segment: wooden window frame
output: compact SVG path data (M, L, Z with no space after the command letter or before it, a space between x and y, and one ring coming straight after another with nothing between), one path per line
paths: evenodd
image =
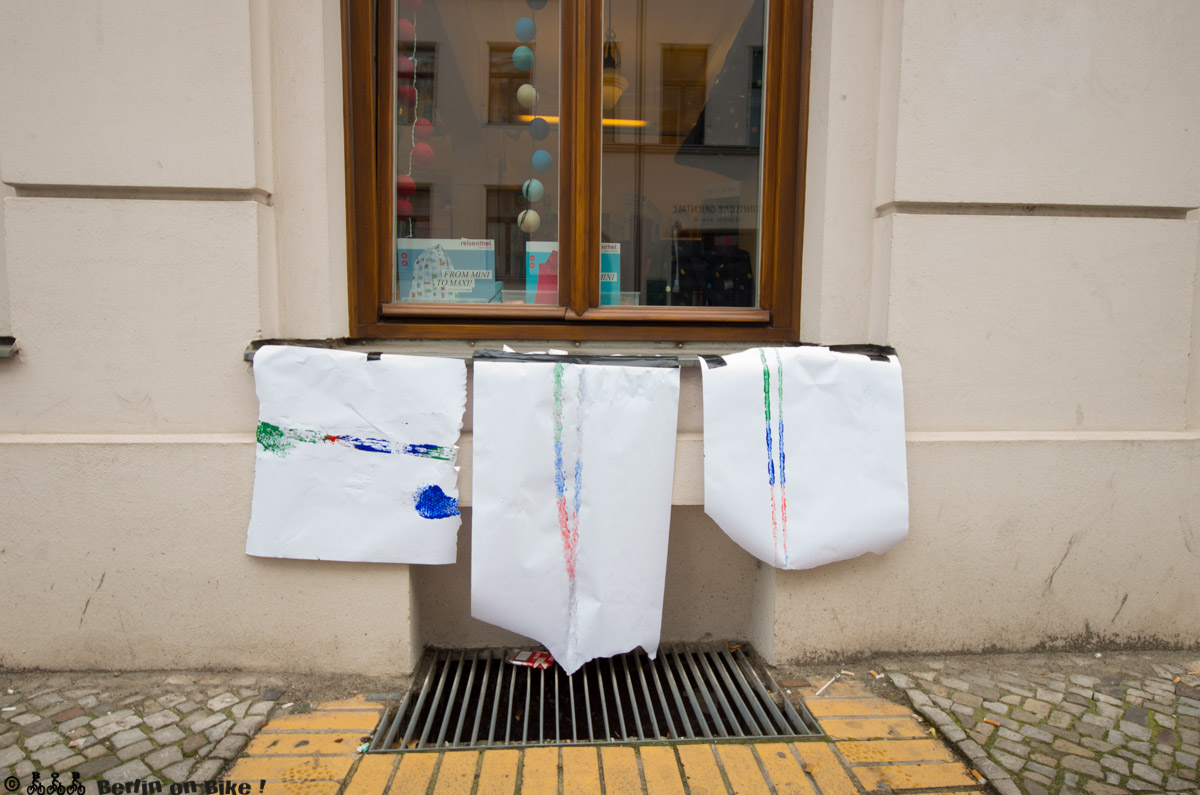
M389 304L392 280L394 200L392 149L394 45L392 38L395 0L342 0L343 67L350 335L357 338L578 340L780 342L799 341L800 284L812 18L812 0L770 0L767 10L760 230L759 308L600 306L600 245L602 0L562 0L559 207L560 305Z

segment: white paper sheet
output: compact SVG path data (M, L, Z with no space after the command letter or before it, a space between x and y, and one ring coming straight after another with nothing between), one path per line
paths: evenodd
M679 392L678 368L579 364L566 357L557 361L487 360L477 357L474 364L472 571L472 616L544 643L568 675L592 658L613 656L640 646L653 657L657 652L661 624Z
M264 346L254 356L254 375L260 407L254 489L246 552L257 556L344 561L443 564L454 563L459 525L456 457L466 398L466 374L464 361L429 357L385 355L372 362L365 353L286 346Z
M725 366L711 366L703 360L705 510L733 540L760 560L785 569L806 569L872 552L881 554L905 539L908 529L908 501L901 369L895 356L885 362L819 347L754 349L724 357Z

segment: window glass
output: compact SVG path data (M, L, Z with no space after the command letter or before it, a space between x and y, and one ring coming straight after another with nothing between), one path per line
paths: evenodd
M709 307L757 307L764 8L761 0L604 0L605 30L602 71L601 303Z
M559 43L558 0L401 0L396 4L395 35L395 252L391 295L395 303L557 303L557 238Z

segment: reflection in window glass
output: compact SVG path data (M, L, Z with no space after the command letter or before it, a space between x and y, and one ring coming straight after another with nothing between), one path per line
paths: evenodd
M424 3L397 3L394 161L396 192L394 300L401 303L557 302L558 70L559 14L557 0L424 0Z
M764 2L755 0L604 0L605 21L601 217L602 239L619 263L608 266L619 272L619 288L606 303L710 307L757 307ZM601 252L602 295L607 265Z

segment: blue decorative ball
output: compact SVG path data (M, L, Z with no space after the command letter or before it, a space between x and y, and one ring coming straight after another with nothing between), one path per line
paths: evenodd
M516 23L514 27L515 34L519 41L528 43L534 39L536 35L536 26L531 17L522 17Z
M547 0L526 0L527 5L533 10L536 11L543 9L547 4Z
M537 149L531 157L531 165L534 171L541 173L545 172L551 169L553 165L553 160L551 154L547 151L543 149Z
M513 50L512 57L512 61L515 68L521 71L526 72L530 71L533 67L535 61L533 52L528 46L520 45Z
M550 130L548 122L541 117L537 117L530 122L529 129L531 137L536 141L541 141L548 137Z
M529 202L536 202L543 198L544 194L544 186L542 182L534 177L525 181L522 188L522 194Z

